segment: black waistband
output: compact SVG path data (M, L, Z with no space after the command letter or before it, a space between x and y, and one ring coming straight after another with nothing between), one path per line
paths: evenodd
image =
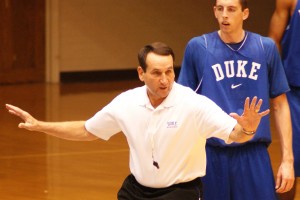
M289 85L290 89L295 90L300 90L300 86L295 86Z
M202 187L202 183L200 178L199 177L194 179L195 180L193 180L186 182L175 184L168 187L160 188L153 188L144 186L139 183L138 182L132 174L128 176L131 176L129 177L132 182L133 183L139 187L143 190L146 191L150 191L163 189L176 188L189 188L193 187L198 186Z

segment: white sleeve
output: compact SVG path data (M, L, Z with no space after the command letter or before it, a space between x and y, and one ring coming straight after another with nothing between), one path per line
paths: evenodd
M216 104L211 100L205 97L202 101L202 109L204 110L202 114L198 115L200 119L199 128L201 128L201 132L204 134L206 138L214 137L219 138L223 140L227 143L231 143L230 139L229 141L229 136L233 129L237 123L237 121L226 113Z
M86 129L91 133L102 139L107 140L112 136L117 133L121 131L117 121L114 115L115 115L113 109L113 102L112 102L106 106L101 110L95 114L92 118L88 119L85 124Z

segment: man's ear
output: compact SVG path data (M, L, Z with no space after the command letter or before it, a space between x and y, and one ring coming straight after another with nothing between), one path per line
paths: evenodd
M243 20L246 20L249 16L250 12L248 8L246 8L245 10L244 8L243 15Z
M140 81L144 82L144 71L141 66L138 66L137 69L138 74Z
M215 5L213 8L214 15L217 20L216 9L217 9Z

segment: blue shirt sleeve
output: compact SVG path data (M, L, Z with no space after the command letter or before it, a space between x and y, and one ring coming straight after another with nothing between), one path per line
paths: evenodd
M273 70L269 70L269 79L270 89L269 94L271 98L274 98L280 95L289 91L289 87L285 72L283 67L280 55L277 48L275 44L270 38L264 37L263 38L262 37L263 45L264 46L267 59L267 63L270 69L271 67L272 69ZM278 88L282 88L279 92Z
M203 75L203 69L205 61L206 54L205 39L203 36L199 36L194 38L189 41L186 47L181 67L179 76L177 82L182 85L187 86L194 90L196 90L200 83Z

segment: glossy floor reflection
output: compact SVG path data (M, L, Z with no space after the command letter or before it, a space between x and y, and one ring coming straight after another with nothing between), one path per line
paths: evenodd
M38 119L50 121L84 120L89 118L121 92L142 84L137 81L123 81L117 82L58 84L32 84L0 86L0 132L1 136L0 145L0 199L7 200L103 200L116 199L116 194L124 179L129 174L128 163L128 148L124 136L119 134L111 138L108 142L100 140L89 142L75 142L63 140L40 133L31 132L16 128L21 120L7 113L4 104L9 103L18 106L30 113ZM276 135L273 135L274 141L270 148L274 169L277 169L280 159L279 142Z

